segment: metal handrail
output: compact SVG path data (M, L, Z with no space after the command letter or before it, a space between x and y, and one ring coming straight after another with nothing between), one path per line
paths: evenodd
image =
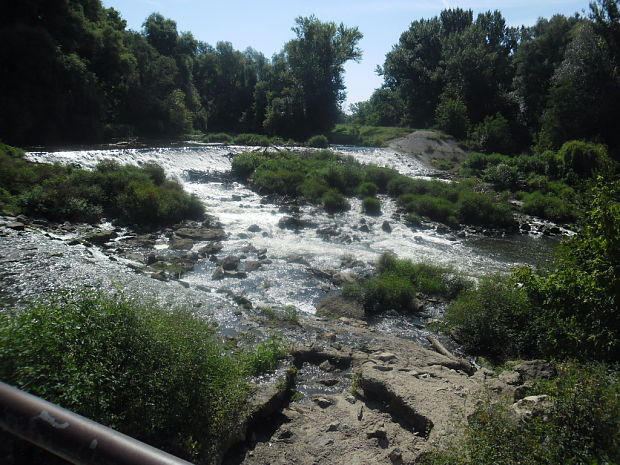
M86 418L4 383L0 381L0 427L76 465L191 465L190 463Z

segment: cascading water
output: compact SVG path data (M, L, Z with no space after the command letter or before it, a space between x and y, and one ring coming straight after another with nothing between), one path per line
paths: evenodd
M227 289L247 297L256 305L293 305L302 311L313 313L316 301L335 289L321 274L320 270L346 270L361 274L368 272L380 253L391 250L401 257L432 263L452 265L470 275L509 269L514 266L543 261L548 257L552 242L542 237L515 236L503 239L468 239L442 235L433 228L417 229L408 226L400 219L394 200L381 196L382 214L376 218L362 214L360 200L351 199L351 210L341 214L331 215L312 205L298 205L299 214L312 225L298 230L281 228L278 222L290 212L239 183L230 176L232 155L249 149L235 146L200 146L195 147L45 152L29 152L28 159L39 162L72 164L92 170L100 160L113 159L122 164L141 165L152 161L163 167L168 175L182 182L186 190L198 196L204 203L208 211L220 221L228 236L218 257L244 254L250 244L256 249L265 249L269 263L247 274L245 279L226 277L221 280L211 279L217 265L204 258L182 279L192 287L199 286L203 289ZM434 174L412 158L387 149L372 149L337 147L336 151L353 157L363 163L372 163L393 168L410 177L427 177ZM391 232L386 232L382 227L385 221L390 224Z

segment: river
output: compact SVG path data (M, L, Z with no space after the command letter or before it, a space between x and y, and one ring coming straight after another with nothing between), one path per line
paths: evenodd
M279 221L291 213L288 209L256 193L230 176L232 156L249 148L245 146L202 146L132 149L29 152L26 157L35 162L64 163L91 169L101 160L113 159L122 164L141 165L153 161L164 168L167 175L180 181L186 190L198 196L204 203L208 212L220 221L228 236L218 257L241 255L248 245L265 250L270 263L250 273L246 279L228 278L218 281L211 279L217 265L205 258L181 279L187 288L178 293L179 283L164 283L123 270L123 261L114 262L92 250L66 252L58 241L52 243L49 237L21 237L22 243L13 246L14 264L19 262L18 250L40 250L55 264L54 275L45 277L55 283L47 287L62 287L63 282L84 282L99 286L114 286L116 282L127 283L139 294L154 295L160 289L169 301L180 295L189 296L199 288L203 294L194 298L208 307L210 316L225 326L234 326L235 315L227 308L227 297L217 290L227 289L246 297L256 306L294 306L301 312L314 313L316 301L338 289L316 271L335 269L360 275L371 272L373 264L381 253L391 250L399 256L417 261L453 266L467 275L478 276L484 273L509 270L522 264L544 264L550 260L550 253L557 241L540 235L514 235L504 238L473 236L462 238L440 232L432 225L414 229L403 222L392 199L381 195L382 215L375 218L361 213L361 201L351 198L351 209L346 213L331 215L312 205L298 205L301 217L312 223L311 227L294 230L279 227ZM353 157L359 161L393 168L410 177L427 177L437 175L410 156L402 155L388 149L336 147L336 151ZM380 323L392 327L403 325L405 321L400 321ZM44 275L49 263L41 270L24 272ZM391 233L383 230L384 221L390 223ZM36 294L40 291L35 287L23 294ZM38 255L33 252L30 259L36 260ZM205 301L204 293L213 297Z

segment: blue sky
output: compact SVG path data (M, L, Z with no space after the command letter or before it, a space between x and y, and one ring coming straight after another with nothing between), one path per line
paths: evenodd
M292 27L296 17L314 14L322 21L342 22L347 26L357 26L364 35L360 44L364 55L360 63L349 62L346 66L345 80L348 94L345 109L351 103L368 99L375 88L381 86L382 80L375 72L376 65L383 65L385 55L414 20L436 16L443 8L458 7L474 10L474 14L485 11L499 9L511 26L532 25L540 17L549 17L556 13L570 15L589 10L589 0L502 0L328 0L113 0L102 0L103 5L117 9L127 22L130 29L139 30L146 17L154 11L176 21L179 31L190 31L198 39L213 45L219 41L229 41L239 50L251 47L271 57L273 53L280 51L285 42L293 38Z

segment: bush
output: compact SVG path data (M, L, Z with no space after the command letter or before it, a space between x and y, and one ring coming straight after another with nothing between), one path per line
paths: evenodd
M234 140L232 136L226 133L214 133L212 134L208 134L203 137L203 142L210 143L216 143L231 144Z
M401 175L397 171L389 168L379 167L374 165L366 166L365 173L365 181L370 182L376 185L381 193L388 193L388 185L391 180L396 177Z
M482 122L474 130L472 136L473 140L477 143L481 150L487 153L497 152L510 154L514 152L515 148L515 144L513 139L508 121L502 114L498 113L494 116L486 116Z
M283 353L282 346L272 342L253 350L245 350L238 354L227 352L217 339L210 324L182 309L172 311L132 300L122 295L111 296L94 292L58 293L18 311L0 313L0 376L2 380L87 417L182 457L205 464L236 427L243 412L249 392L247 379L258 370L274 369L276 359Z
M156 226L173 224L185 219L201 219L204 214L204 207L197 198L186 193L178 182L167 179L164 170L156 164L149 163L140 168L133 166L122 166L111 160L101 161L93 172L68 166L40 164L28 162L16 149L0 148L0 185L10 197L3 201L27 214L39 216L58 221L73 221L96 222L105 217L118 219L127 224L136 224L142 226Z
M363 205L363 210L367 215L377 216L381 215L381 203L379 199L372 197L368 197L363 200L362 207Z
M514 227L516 223L509 205L505 202L500 202L491 195L479 193L469 190L464 190L460 192L456 210L456 215L460 223L482 226L508 228Z
M468 133L470 124L467 107L461 99L443 98L437 106L435 113L435 120L438 128L447 133L459 139L464 139Z
M620 252L620 182L605 183L599 178L599 184L593 189L590 200L590 208L585 217L583 229L576 235L562 242L553 272L542 276L527 275L523 279L531 298L539 310L541 324L545 329L545 352L557 356L572 357L582 360L603 360L611 362L620 362L620 329L618 307L620 300L620 273L617 265Z
M538 353L537 340L538 328L533 317L534 313L527 292L518 286L517 280L514 276L491 275L483 277L476 288L460 295L446 310L445 322L448 326L457 328L459 342L470 352L501 360L508 358L516 358Z
M345 211L349 209L350 205L346 198L339 192L334 189L330 189L325 192L321 198L321 202L323 206L328 213L336 213Z
M311 137L306 143L307 147L324 148L328 148L329 146L329 142L326 136L322 135L318 135Z
M362 304L367 313L378 313L393 310L404 313L411 313L418 310L416 296L418 292L431 296L454 297L469 287L471 283L451 268L421 263L414 263L409 260L397 258L393 253L383 253L379 259L377 265L377 276L367 279L355 284L345 286L343 293L346 297L358 300Z
M374 197L378 194L379 189L377 185L371 182L364 182L358 186L358 195L363 198L366 197Z
M267 147L271 145L268 137L263 135L255 134L238 134L234 139L234 144L239 145L254 146L258 146Z
M265 159L263 154L252 152L244 152L234 157L232 161L232 168L231 168L233 175L243 180L247 180L252 175L256 169Z
M612 163L605 148L600 144L596 144L579 141L570 141L563 144L558 153L558 157L561 163L562 178L574 182L580 179L591 178L597 173L610 172Z
M546 195L539 192L534 192L523 195L523 205L521 208L524 213L557 222L574 222L577 218L577 211L575 206L562 199L552 195Z

